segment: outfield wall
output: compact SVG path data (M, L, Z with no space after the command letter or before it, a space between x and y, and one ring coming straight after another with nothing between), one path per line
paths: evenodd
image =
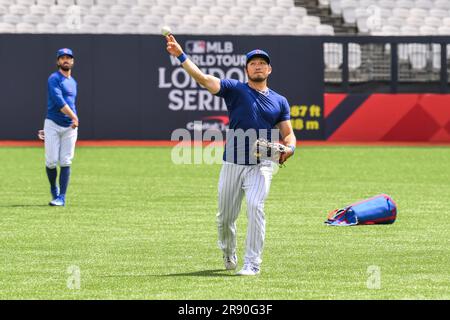
M76 60L73 74L78 83L78 107L80 120L79 139L126 139L169 140L174 129L186 128L192 132L201 120L203 127L224 129L227 123L226 110L221 99L213 96L193 82L179 65L177 59L171 59L166 51L164 38L160 36L126 35L4 35L0 36L0 115L0 140L20 139L25 140L33 139L43 124L46 110L46 88L48 75L55 71L56 50L63 47L73 48ZM242 36L179 36L178 40L198 66L211 74L244 80L245 53L256 48L263 48L271 54L273 69L269 86L286 96L293 106L298 130L297 135L303 139L321 139L323 135L323 74L316 71L323 70L323 59L317 59L317 53L321 51L321 41L317 38ZM300 130L301 122L311 121L310 130Z
M35 140L37 130L42 128L46 110L46 88L48 75L55 71L55 52L62 47L71 47L74 51L76 60L73 74L78 83L78 106L80 121L79 136L83 140L169 140L174 129L183 128L193 133L196 129L216 128L225 131L228 121L222 99L213 96L190 80L176 60L170 57L165 50L165 39L159 36L139 35L12 35L0 34L0 140ZM270 87L287 97L291 105L292 123L297 137L302 140L358 141L379 141L450 142L450 95L362 94L324 94L323 63L322 37L263 36L179 36L178 40L192 59L205 71L214 75L244 80L245 53L256 48L267 50L272 58L273 72L270 79Z
M325 94L324 98L325 126L325 137L327 141L388 142L398 141L415 142L450 142L450 95L429 94Z

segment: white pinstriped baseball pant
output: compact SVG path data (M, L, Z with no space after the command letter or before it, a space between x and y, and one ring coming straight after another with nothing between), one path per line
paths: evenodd
M46 119L44 125L45 143L45 154L46 166L51 169L55 168L58 164L62 167L66 167L71 165L75 150L75 146L77 138L78 128L65 127L57 125L53 120Z
M256 165L239 165L227 162L223 162L219 180L218 201L219 211L217 215L218 233L219 237L218 244L224 255L229 256L236 254L237 239L236 234L236 221L241 209L241 205L244 193L246 197L248 222L246 240L246 247L244 263L249 263L259 267L262 261L261 257L263 249L265 234L265 225L264 202L268 195L272 178L273 170L272 164L269 160Z

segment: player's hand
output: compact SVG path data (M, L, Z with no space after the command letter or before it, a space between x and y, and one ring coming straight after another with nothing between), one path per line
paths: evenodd
M78 118L74 118L76 119L72 119L72 121L71 128L74 129L78 127L79 125L79 123Z
M280 154L280 158L279 163L282 164L287 161L287 159L291 157L294 153L292 149L291 148L287 148L287 151L283 153Z
M176 40L174 36L170 34L165 37L167 42L167 46L166 48L170 55L177 57L181 55L183 52L182 48Z

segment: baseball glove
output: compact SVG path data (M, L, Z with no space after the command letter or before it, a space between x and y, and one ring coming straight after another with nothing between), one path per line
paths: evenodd
M280 143L272 142L265 139L257 139L255 142L253 147L254 151L253 153L258 160L269 160L279 164L280 162L280 157L282 153L288 152L288 147Z
M45 139L45 137L44 130L39 130L37 135L40 140L44 141Z

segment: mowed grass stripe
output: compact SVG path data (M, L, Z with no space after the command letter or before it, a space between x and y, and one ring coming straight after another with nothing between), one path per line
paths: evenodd
M443 147L299 147L294 158L274 176L266 207L267 231L261 276L253 278L237 277L231 272L224 271L216 236L217 185L220 165L173 165L170 159L171 148L102 148L78 147L76 153L66 209L48 207L49 189L45 174L43 148L0 148L0 260L0 298L9 299L449 299L450 275L450 239L449 235L450 193L450 149ZM393 197L399 208L398 220L394 225L341 228L326 227L323 223L329 211L380 193L387 193ZM69 266L78 266L81 272L81 289L72 291L67 286ZM238 222L239 258L242 263L246 226L245 203ZM371 265L381 269L381 289L367 289L368 269Z

